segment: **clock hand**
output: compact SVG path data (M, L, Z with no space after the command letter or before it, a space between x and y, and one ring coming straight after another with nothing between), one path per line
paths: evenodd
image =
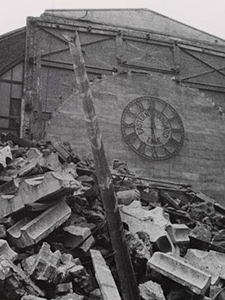
M151 129L152 141L155 145L156 139L155 134L155 130L156 126L155 125L155 116L154 109L151 105L150 111L150 115Z

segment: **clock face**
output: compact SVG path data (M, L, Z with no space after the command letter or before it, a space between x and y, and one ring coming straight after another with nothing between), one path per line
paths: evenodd
M177 153L183 144L184 136L184 129L182 121L175 109L163 100L154 97L144 96L133 100L127 104L122 114L121 123L121 128L123 136L127 144L139 155L150 160L163 160L169 158Z

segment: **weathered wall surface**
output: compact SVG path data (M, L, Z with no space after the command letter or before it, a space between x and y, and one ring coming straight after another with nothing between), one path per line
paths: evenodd
M200 190L210 196L214 197L218 202L223 203L224 199L225 157L224 147L225 141L225 131L224 133L225 122L212 103L212 99L208 98L198 90L180 86L172 80L170 76L156 75L134 75L123 74L113 77L109 77L98 81L92 84L92 88L96 110L103 136L104 144L110 165L115 158L125 161L141 175L163 180L168 180L187 183L190 183L195 190ZM121 116L123 110L129 101L145 95L156 96L173 106L180 116L183 122L185 130L185 138L184 143L180 151L176 156L164 161L157 161L151 162L139 156L129 148L123 139L120 126ZM82 114L81 104L78 96L75 92L74 95L68 96L62 105L54 114L52 119L50 120L47 132L47 139L65 141L70 141L73 147L78 153L87 155L91 153L87 137L85 125Z

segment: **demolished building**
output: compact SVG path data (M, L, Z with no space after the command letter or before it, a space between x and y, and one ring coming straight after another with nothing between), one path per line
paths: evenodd
M116 255L107 225L101 190L93 161L87 157L90 151L79 95L68 44L78 33L93 95L107 155L111 166L112 180L123 224L126 241L137 281L141 299L194 300L206 299L219 300L224 298L225 262L224 230L225 226L223 146L224 141L223 84L224 41L148 10L135 10L47 11L38 18L28 17L27 27L2 37L2 49L10 48L2 62L0 89L5 110L2 116L0 159L0 235L0 291L4 300L73 299L123 299L123 291L114 260Z
M22 137L38 140L44 136L50 140L71 141L80 153L89 153L82 111L76 91L72 62L66 37L73 37L76 30L80 39L86 67L95 100L95 104L103 136L107 154L110 164L116 158L127 161L142 176L178 182L187 182L222 203L224 196L224 69L224 51L225 41L221 39L146 9L118 10L46 10L39 18L28 17L26 28L1 36L0 89L1 99L1 131L8 129ZM150 122L151 116L146 112L151 105L155 108L154 121ZM155 127L152 140L150 126ZM79 139L79 145L75 142Z

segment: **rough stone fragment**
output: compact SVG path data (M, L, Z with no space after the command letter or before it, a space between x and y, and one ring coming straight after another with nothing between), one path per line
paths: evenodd
M43 153L39 150L36 148L32 148L34 147L30 148L26 153L26 156L28 160L37 159L43 156Z
M212 233L210 228L206 225L204 225L200 223L199 223L190 231L189 236L190 236L197 239L202 240L200 241L210 242L212 237Z
M133 201L130 205L126 206L120 206L120 212L122 221L128 225L129 229L132 233L136 233L142 231L148 233L150 237L150 241L157 244L157 247L163 252L170 252L174 251L174 247L172 242L167 232L159 226L155 224L154 220L153 215L150 211L142 208L140 201Z
M7 241L5 240L0 239L0 256L2 256L2 255L7 259L13 261L17 258L18 255L17 254L9 245Z
M76 265L68 270L70 274L73 279L73 282L75 286L79 287L79 289L81 289L86 293L88 293L93 290L93 286L91 280L91 278L89 274L86 270L82 265Z
M41 297L45 296L43 292L41 291L39 287L37 287L25 273L22 269L17 266L3 256L1 256L0 259L0 290L1 294L11 300L16 300L20 298L22 296L26 294L30 294L36 296L41 296Z
M117 194L118 202L119 204L128 205L133 201L136 200L136 201L140 201L140 192L136 189L132 189L130 190L119 191L115 194Z
M165 300L165 298L162 289L160 285L152 281L149 281L142 284L139 284L139 286L140 296L145 300Z
M212 251L212 250L208 252L194 249L188 249L188 250L184 258L191 264L196 267L197 267L212 276L212 284L216 284L219 279L219 277L225 280L225 254L220 252Z
M166 227L166 229L167 231L170 236L170 237L174 244L189 242L190 241L189 236L189 231L190 231L188 227L184 224L171 224Z
M21 300L48 300L46 298L42 298L31 295L26 295L22 297Z
M68 294L64 296L60 296L56 298L52 299L53 300L83 300L86 298L83 296L81 296L75 293L72 293Z
M9 238L11 242L19 248L23 248L37 243L47 236L58 227L66 221L69 217L71 213L71 209L66 203L65 201L61 200L56 204L48 209L32 220L29 218L24 218L9 229L8 230Z
M56 286L56 290L55 291L56 295L60 295L64 294L73 293L73 286L72 282L68 282L70 283L63 283L59 284Z
M91 230L87 227L83 227L72 225L69 226L64 228L64 230L67 234L67 236L65 240L65 247L74 248L78 247L84 251L85 252L87 252L95 241L92 235Z
M33 179L31 180L25 180L20 183L16 195L10 197L0 196L0 200L1 204L0 209L0 218L4 217L23 208L27 204L36 202L37 200L46 199L53 196L63 192L81 189L81 184L73 178L73 176L69 174L65 174L54 172L48 172L43 175L38 177L42 181Z
M40 280L48 282L52 282L55 278L57 275L57 268L59 265L61 254L58 250L53 253L50 248L50 247L47 243L43 243L42 247L37 255L33 255L22 261L22 266L27 274L31 276L37 280Z
M110 270L106 264L106 263L100 252L96 250L90 250L95 273L95 276L102 294L104 300L117 300L115 299L121 300L121 298Z
M225 229L223 229L221 230L216 233L215 234L212 240L212 243L216 246L223 247L225 250Z
M5 238L7 235L6 229L4 225L2 224L0 224L0 239L3 238Z
M204 295L206 291L210 285L211 281L211 276L200 270L194 267L188 263L180 257L176 257L167 253L155 252L151 258L148 262L148 266L153 269L165 276L182 285L189 288L193 293Z
M12 155L10 146L7 146L0 149L0 165L1 165L5 168L7 165L7 159L13 160L12 159Z
M89 295L90 299L91 300L104 300L100 289L96 289L93 291L91 291Z

